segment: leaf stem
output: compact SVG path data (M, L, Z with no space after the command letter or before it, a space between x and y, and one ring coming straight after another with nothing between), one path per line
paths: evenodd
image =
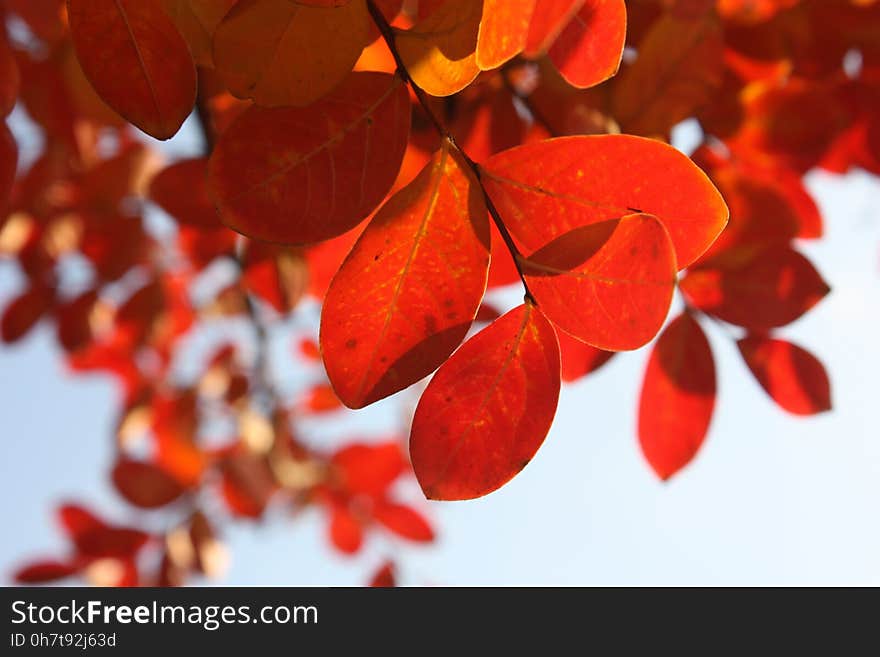
M396 46L396 39L394 30L373 0L366 0L369 12L383 39L391 52L397 67L397 74L409 85L423 110L439 135L450 143L471 170L479 184L487 209L505 244L514 262L525 292L525 299L537 307L536 301L530 290L520 263L524 256L516 245L499 212L484 185L482 169L458 144L448 128L435 112L426 93L411 77Z

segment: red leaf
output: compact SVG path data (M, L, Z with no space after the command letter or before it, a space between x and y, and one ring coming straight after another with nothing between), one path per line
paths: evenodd
M185 490L180 483L165 471L154 464L121 458L113 469L111 476L114 484L121 495L132 504L141 508L152 509L167 505L176 500Z
M649 342L661 328L669 310L676 282L676 264L672 245L664 225L651 215L628 215L619 220L587 225L564 234L521 261L528 285L546 316L558 327L589 344L609 352L636 349Z
M376 588L390 588L396 586L396 580L394 564L389 561L385 563L375 572L370 581L369 586Z
M6 343L13 343L24 337L40 320L50 308L53 300L51 291L41 287L32 287L13 300L6 308L0 320L0 338Z
M419 514L408 506L387 502L381 502L376 505L373 512L374 518L388 529L401 537L420 542L431 542L434 538L434 533L429 523Z
M757 335L752 335L739 340L737 344L744 359L757 380L772 399L784 409L796 415L811 415L832 410L830 383L826 372L821 362L809 352L800 347L785 341Z
M195 66L187 44L159 3L140 0L68 0L68 12L71 35L82 69L102 98L122 116L148 134L158 139L168 139L176 133L194 106L197 88Z
M524 145L493 156L485 163L484 183L512 234L530 251L538 250L556 238L577 228L638 213L653 214L666 226L675 247L679 269L688 266L712 244L727 222L728 211L721 196L704 173L679 151L662 142L626 135L595 135L558 138Z
M427 498L441 500L461 500L483 496L501 487L527 465L539 448L548 432L556 409L560 385L559 351L555 331L540 310L528 303L506 314L465 343L438 371L423 394L413 418L410 448L415 473Z
M0 121L0 209L4 208L9 197L15 177L18 158L18 152L17 145L14 138L5 121Z
M0 118L8 115L14 107L19 93L20 73L12 51L9 46L6 36L5 29L0 30Z
M714 409L716 390L715 366L709 343L698 323L689 314L683 314L666 327L654 347L649 360L641 393L638 430L641 448L650 465L661 479L666 480L690 462L704 441Z
M332 461L338 472L341 486L348 492L354 494L362 494L374 497L381 497L390 485L402 474L405 463L400 447L396 442L377 445L365 445L355 444L342 449L333 456Z
M614 356L615 352L605 351L589 345L569 335L563 331L558 331L557 334L560 346L562 369L562 378L564 382L573 382L599 369Z
M484 0L482 18L480 23L476 53L476 63L481 70L490 70L498 67L521 52L525 47L533 12L536 4L536 0Z
M727 322L758 331L789 324L816 305L831 290L806 257L786 245L772 245L762 249L745 248L732 251L689 272L679 286L692 305Z
M157 173L150 184L149 193L150 199L180 223L203 228L221 228L221 223L217 211L209 197L207 187L207 160L202 158L179 161Z
M308 107L267 109L251 106L225 131L209 162L209 188L219 208L222 221L231 228L250 237L272 242L295 244L311 243L338 236L354 227L380 203L396 179L405 151L410 125L410 102L406 87L398 77L382 73L360 72L353 74L332 93Z
M431 373L445 361L466 336L484 293L489 263L489 237L487 213L479 187L472 174L448 146L443 148L412 183L392 197L372 220L333 279L324 304L321 327L321 348L328 376L340 399L349 407L360 408L403 389Z
M87 345L92 337L90 317L98 298L97 290L93 289L85 292L55 309L57 332L59 342L67 352L72 352Z
M530 57L535 57L546 52L550 46L564 28L571 20L583 4L585 0L536 0L525 49L525 54Z
M16 582L20 584L39 584L52 582L69 577L79 572L81 568L77 564L61 562L53 560L46 560L31 563L17 570L13 577Z
M587 88L598 84L615 75L620 64L626 37L626 7L623 0L587 0L566 26L549 50L548 55L564 78L572 85L579 88Z
M363 530L361 524L346 505L334 503L331 510L331 517L329 530L331 542L337 549L346 554L353 554L358 552L363 542Z

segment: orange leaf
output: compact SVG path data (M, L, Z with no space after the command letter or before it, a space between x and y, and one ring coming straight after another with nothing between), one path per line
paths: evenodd
M585 88L597 85L615 75L620 64L626 37L626 7L623 0L588 0L566 26L549 50L548 55L565 80L575 87Z
M112 479L116 488L123 497L132 504L142 508L153 509L168 505L175 500L184 492L184 488L170 475L164 470L154 464L122 458L115 465L112 472Z
M557 331L558 341L559 339L562 367L562 380L567 383L573 382L597 370L607 363L615 354L615 352L605 351L591 346L569 335L563 331Z
M410 451L416 475L426 497L437 500L462 500L483 496L501 487L527 465L544 441L555 414L560 386L560 355L554 329L538 308L527 303L509 312L465 343L438 371L421 397L412 424Z
M332 282L325 299L321 329L321 345L328 376L341 400L348 406L357 409L403 389L431 373L444 362L466 336L485 290L489 260L489 234L487 213L479 187L472 174L447 143L412 183L389 199L363 233Z
M662 223L651 215L635 214L615 220L585 226L566 233L520 261L530 289L547 317L558 327L589 344L608 351L635 350L650 341L662 327L671 303L676 281L675 255L667 232Z
M649 360L641 392L638 427L639 439L643 454L659 477L665 481L690 462L704 441L714 409L716 390L715 366L710 346L699 324L689 314L683 314L666 327L654 347Z
M337 470L342 487L349 493L378 497L383 495L387 489L403 472L405 463L400 447L396 442L376 445L353 444L342 449L332 457L332 463Z
M476 51L476 63L481 70L490 70L500 66L521 52L525 47L533 12L537 0L484 0L482 18L480 23Z
M335 547L342 552L350 555L359 551L363 542L363 530L361 524L348 507L334 502L331 509L331 516L329 530L330 540Z
M68 0L68 11L71 34L82 69L103 100L127 120L156 139L167 139L173 136L190 113L196 98L197 85L195 66L187 45L175 26L158 3L139 0Z
M765 248L744 248L733 250L688 272L679 287L692 305L727 322L755 330L762 330L787 325L800 317L827 295L830 289L810 262L802 255L786 245L772 245Z
M287 106L305 106L325 96L344 80L351 71L367 41L369 21L365 0L353 0L343 6L309 6L299 2L271 0L239 0L215 31L213 57L216 69L232 94L240 98L251 98L259 105L268 107Z
M295 244L316 242L340 235L354 227L380 203L394 182L402 161L409 133L410 103L406 88L398 77L382 73L359 72L353 74L332 94L307 108L248 109L226 131L216 147L209 164L209 190L217 203L222 221L231 228L250 237L272 242Z
M536 57L545 53L583 4L585 0L536 0L525 49L525 54L530 57Z
M770 397L785 410L797 415L811 415L832 410L830 383L825 368L817 358L803 348L785 341L757 335L751 335L737 341L740 352L753 374Z
M596 135L558 138L524 145L493 156L485 164L484 184L511 232L530 251L535 251L574 229L636 213L652 214L665 224L674 245L679 269L688 266L711 245L727 223L728 211L721 196L704 173L679 151L662 142L625 135Z
M413 81L426 92L434 96L449 96L467 87L476 77L479 71L476 61L476 48L483 3L472 0L447 0L437 10L408 30L398 32L396 38L397 49Z

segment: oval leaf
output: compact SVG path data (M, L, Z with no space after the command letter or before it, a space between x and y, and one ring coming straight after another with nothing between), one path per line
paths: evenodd
M467 87L476 77L479 71L476 61L476 47L483 3L472 0L447 0L436 10L409 30L398 32L396 39L397 49L413 81L426 92L434 96L449 96Z
M149 463L125 459L120 459L113 469L111 477L115 487L124 498L133 505L147 509L155 509L169 504L178 498L185 490L180 483L165 471L157 466Z
M535 6L531 21L526 43L525 54L530 57L536 57L545 53L564 28L568 24L584 3L584 0L536 0Z
M197 85L195 65L186 42L159 3L140 0L68 0L68 12L71 35L82 69L100 96L120 115L146 133L158 139L168 139L176 133L191 111L196 99Z
M587 0L563 30L549 50L549 57L564 78L573 86L583 88L594 86L614 76L620 65L626 38L627 15L624 0Z
M268 107L307 105L324 96L342 82L351 71L366 43L369 21L365 0L354 0L342 6L308 6L300 2L269 0L239 0L217 28L214 37L213 58L216 69L232 94L240 98L252 98L257 104Z
M607 351L636 350L651 340L661 328L669 310L676 282L676 263L672 244L664 225L652 215L636 214L617 220L588 225L562 235L520 262L529 287L543 311L556 326L591 345Z
M527 465L544 441L554 417L560 388L560 356L555 330L539 309L527 303L509 312L465 343L438 371L422 395L414 416L410 441L410 452L415 473L426 497L437 500L462 500L483 496L501 487Z
M353 73L339 89L317 103L306 108L248 109L225 131L209 162L209 190L219 208L222 221L231 228L250 237L272 242L297 244L321 241L341 234L352 228L376 208L391 187L400 168L409 134L410 103L406 88L398 77L382 73Z
M205 228L222 228L216 209L210 199L207 188L207 159L197 158L177 162L160 171L151 181L149 191L150 199L180 223Z
M689 272L681 282L681 290L692 305L727 322L758 331L786 325L799 318L827 295L830 289L807 258L786 245L772 245L765 248L743 248L735 249Z
M445 146L412 183L393 196L373 219L334 278L325 299L321 329L321 342L326 371L340 399L349 407L359 408L410 386L439 367L465 338L480 304L486 285L489 257L489 231L487 213L477 180L455 153Z
M714 409L716 393L715 365L710 346L699 324L689 314L683 314L666 327L655 345L650 357L644 379L640 400L638 426L639 440L643 454L658 476L665 481L690 462L704 441Z
M490 70L500 66L521 52L525 47L533 12L536 4L536 0L484 0L482 18L480 23L476 51L476 63L481 70Z
M727 222L728 212L723 199L706 175L684 155L667 144L652 140L624 135L597 135L558 138L524 145L493 156L485 165L485 186L512 233L530 251L541 249L551 241L577 228L637 213L653 214L666 226L675 247L678 268L685 268L712 244Z
M749 368L768 395L783 409L797 415L812 415L827 411L832 409L830 383L824 367L818 359L803 348L785 341L762 336L747 336L736 343Z

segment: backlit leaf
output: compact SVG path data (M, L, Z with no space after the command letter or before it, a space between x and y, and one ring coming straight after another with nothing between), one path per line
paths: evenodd
M521 52L525 47L534 8L537 0L484 0L482 18L480 23L476 53L476 63L481 70L490 70L498 67Z
M664 223L674 244L679 269L686 267L710 246L727 223L728 211L723 199L704 173L679 151L662 142L624 135L595 135L558 138L524 145L493 156L485 164L485 186L510 230L529 252L541 249L553 240L575 229L635 213L652 214Z
M366 43L369 23L365 0L354 0L342 6L311 6L291 0L240 0L225 17L215 32L213 58L216 69L231 92L239 98L252 98L257 104L268 107L308 105L331 91L345 79L352 69Z
M699 324L688 314L683 314L666 327L652 350L645 375L640 398L638 429L639 440L643 454L657 475L665 481L690 462L704 441L714 409L716 392L715 366L710 346Z
M309 107L268 109L252 107L239 117L221 138L209 162L209 189L219 208L222 221L231 228L248 236L272 242L299 244L321 241L341 234L354 227L381 202L396 178L405 149L409 131L410 107L408 94L401 80L388 74L359 72L353 74L333 93Z
M408 30L397 32L396 45L411 77L417 85L433 96L449 96L463 89L475 79L479 71L476 61L476 50L482 3L474 0L447 0L434 12Z
M727 322L755 330L764 330L789 324L800 317L827 295L830 289L810 262L802 255L786 245L772 245L765 248L744 248L731 251L690 271L681 282L681 290L692 305Z
M207 188L207 160L202 158L177 161L159 172L150 183L149 198L180 223L205 228L219 228L221 224L215 208L209 196Z
M462 500L483 496L501 487L527 465L544 441L556 410L560 385L560 356L555 331L539 309L527 303L509 312L466 342L437 372L421 397L413 421L410 442L410 452L415 473L426 497L437 500Z
M186 43L159 3L140 0L68 0L68 12L72 39L83 71L102 98L123 117L148 134L158 139L168 139L176 133L192 109L196 96L196 70Z
M404 505L387 502L383 502L376 505L373 512L374 518L392 532L404 538L418 542L431 542L434 538L434 533L429 523L418 513L409 507Z
M620 64L626 37L626 7L623 0L587 0L566 26L550 48L548 54L551 60L562 75L571 85L580 88L587 88L598 84L615 75Z
M770 397L785 410L797 415L811 415L831 410L831 391L828 376L822 363L814 356L804 349L787 341L756 335L750 335L738 341L737 345L750 370Z
M113 469L111 477L116 488L123 497L132 504L141 508L152 509L158 508L169 504L178 498L184 491L183 486L163 469L150 463L123 458L117 462Z
M439 367L463 340L478 309L485 288L489 261L489 233L487 213L479 187L471 172L450 147L444 146L416 179L387 202L369 225L336 275L325 298L321 329L322 353L329 378L342 402L357 409L413 384Z
M584 0L536 0L535 6L527 39L525 54L531 57L535 57L546 52L557 37L568 24L584 3Z
M635 350L651 340L661 328L669 310L676 282L676 263L672 244L664 225L652 215L626 215L621 219L583 226L566 233L520 261L530 289L545 314L558 327L589 344L607 351Z

